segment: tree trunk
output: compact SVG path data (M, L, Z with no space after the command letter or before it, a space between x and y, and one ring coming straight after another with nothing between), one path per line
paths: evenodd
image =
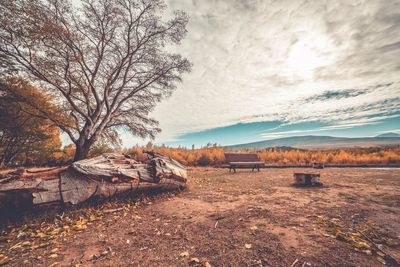
M73 161L74 162L85 159L88 157L91 145L92 144L88 141L84 141L86 142L78 142L78 144L76 144L76 149Z
M293 185L298 186L320 186L324 185L320 182L320 173L294 173L293 175L294 181Z
M21 169L10 173L0 178L0 213L4 217L8 213L23 209L29 210L33 207L52 204L61 205L75 205L86 201L94 197L99 198L106 198L125 191L136 192L156 188L166 190L186 188L187 168L169 157L153 152L147 152L150 156L145 162L138 162L128 156L120 154L105 154L101 156L75 162L70 167L48 169L44 171L32 171Z

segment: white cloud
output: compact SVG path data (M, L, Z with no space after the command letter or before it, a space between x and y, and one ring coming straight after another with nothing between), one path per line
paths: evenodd
M278 138L287 137L291 136L295 134L302 134L302 135L310 133L322 131L322 129L320 128L318 129L299 130L281 131L277 132L267 133L262 134L262 136L266 139L274 139Z
M179 9L185 10L191 16L187 37L180 46L174 49L190 59L194 63L193 72L184 76L184 81L173 95L158 106L153 114L159 121L163 131L155 141L162 142L175 139L182 133L248 121L283 120L287 122L317 120L340 121L341 125L355 124L352 119L365 117L374 114L386 114L400 109L400 86L398 82L386 87L373 87L379 84L395 81L400 71L400 37L398 33L400 29L399 1L382 0L358 1L252 1L230 0L168 0L170 10ZM364 94L349 97L322 99L316 98L329 90L342 91L351 88L373 88Z
M395 133L400 134L400 129L396 130L392 130L384 131L379 131L378 134L391 133Z

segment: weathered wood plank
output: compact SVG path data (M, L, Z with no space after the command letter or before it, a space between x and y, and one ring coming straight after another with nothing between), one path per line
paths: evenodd
M0 193L4 196L14 196L16 192L24 192L24 194L31 194L32 205L39 205L51 203L70 204L75 205L88 200L93 197L107 198L119 193L127 191L145 190L155 188L170 189L185 188L187 176L186 167L169 157L153 152L147 152L150 158L144 162L138 162L128 156L120 154L107 154L93 158L76 162L67 168L62 168L45 170L38 172L27 172L23 170L11 173L12 180L7 180L0 183ZM3 206L7 207L8 203L1 203L5 205L0 205L0 213ZM3 199L12 199L10 198L4 197Z

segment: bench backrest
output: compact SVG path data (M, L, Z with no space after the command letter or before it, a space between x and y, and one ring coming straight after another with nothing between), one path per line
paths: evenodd
M257 154L253 153L225 153L225 156L226 162L258 162L259 160Z

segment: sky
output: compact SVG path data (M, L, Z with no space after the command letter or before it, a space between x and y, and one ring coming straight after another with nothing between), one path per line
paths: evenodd
M300 135L327 135L349 137L374 136L386 132L400 132L400 0L336 1L310 0L280 0L276 1L260 0L167 0L168 14L178 9L187 12L190 17L187 35L180 46L168 48L173 52L179 53L188 58L193 64L192 72L183 76L183 80L172 95L157 106L152 115L159 121L162 131L153 142L175 146L202 146L208 143L227 145ZM147 142L123 132L122 139L125 147Z

